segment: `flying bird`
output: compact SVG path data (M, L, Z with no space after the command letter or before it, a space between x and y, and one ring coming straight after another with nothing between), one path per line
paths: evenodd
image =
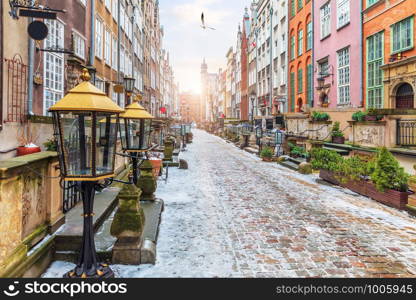
M201 26L204 30L208 29L215 30L217 29L207 26L206 27L204 13L202 12L201 16L201 20L202 24Z

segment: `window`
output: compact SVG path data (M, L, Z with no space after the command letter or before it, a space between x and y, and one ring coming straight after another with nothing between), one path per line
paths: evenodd
M313 31L312 22L309 22L307 25L307 36L306 47L306 51L310 50L312 49L313 37Z
M105 0L105 5L106 7L110 12L111 8L111 0Z
M73 35L73 48L74 54L80 58L85 59L85 40L78 34L74 32Z
M380 32L367 38L367 106L370 108L383 108L383 72L380 68L383 63L384 57L383 44L384 46L384 32Z
M111 10L113 18L116 19L118 18L118 0L112 0L112 12Z
M413 16L412 16L395 24L391 26L392 34L392 53L396 53L411 49L414 43L413 38L413 26L414 20Z
M118 48L117 39L114 37L113 36L112 43L112 66L114 70L117 70L118 66L118 60L117 62L118 54Z
M331 31L331 24L330 16L331 12L330 5L330 1L323 6L321 7L320 12L321 32L321 39L322 39L330 35Z
M290 99L292 111L296 110L295 109L295 76L294 72L291 72L290 75Z
M281 36L281 53L284 53L286 51L286 47L287 43L286 40L286 36L284 32Z
M337 78L338 82L338 104L350 104L350 47L341 50L337 52L338 58L338 74Z
M367 0L367 7L369 7L373 5L379 1L380 0Z
M290 58L292 61L295 57L295 36L292 36L290 42Z
M303 29L299 30L298 35L298 56L301 56L303 52L303 30L301 30Z
M297 3L298 7L298 11L302 9L303 7L303 0L298 0Z
M111 65L111 45L112 41L111 32L108 30L106 30L105 33L105 39L104 56L105 62L109 65Z
M125 73L125 55L124 48L122 45L120 52L120 72Z
M328 59L326 59L319 62L319 73L320 77L327 77L329 73L329 66Z
M102 58L103 54L103 26L102 21L98 18L96 18L96 43L95 54L98 58Z
M105 84L104 80L98 77L97 77L95 82L95 86L100 90L104 92L105 92Z
M309 104L309 108L313 106L313 68L312 64L308 64L307 67L307 103Z
M298 94L302 93L303 91L303 69L299 69L298 71L297 82L297 90Z
M44 103L43 107L44 111L44 115L48 115L48 109L64 96L64 55L61 53L45 52L44 55ZM64 25L56 20L45 20L45 24L48 26L49 34L45 42L45 47L64 47Z
M337 0L337 28L340 28L344 26L350 22L350 0Z
M295 5L296 7L295 1L297 0L291 0L291 15L292 17L295 16L296 12L296 8Z

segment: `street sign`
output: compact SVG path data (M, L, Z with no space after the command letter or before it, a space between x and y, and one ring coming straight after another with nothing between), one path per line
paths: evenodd
M19 16L24 17L29 17L47 19L55 19L57 18L57 14L56 12L44 11L36 10L24 9L20 9L19 12Z

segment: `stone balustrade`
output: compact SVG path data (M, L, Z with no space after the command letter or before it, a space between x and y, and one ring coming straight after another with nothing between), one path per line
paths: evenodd
M0 231L1 235L0 244L0 277L38 276L39 270L52 259L52 255L44 255L46 261L39 261L39 257L28 254L45 253L52 250L44 249L53 245L45 242L46 237L58 229L64 223L65 218L62 212L62 191L59 184L59 171L57 154L53 152L41 152L34 154L0 161Z

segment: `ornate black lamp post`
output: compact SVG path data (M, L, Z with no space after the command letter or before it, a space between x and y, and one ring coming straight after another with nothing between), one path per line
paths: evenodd
M143 108L138 102L140 99L140 95L128 106L126 108L125 112L120 115L121 120L120 123L120 134L122 143L122 147L125 152L129 153L132 161L133 181L137 186L138 176L138 171L137 169L138 161L142 154L146 152L150 149L150 144L151 124L154 117Z
M256 137L257 145L259 146L260 152L262 147L261 140L263 136L263 131L261 126L257 126L256 129Z
M183 142L183 148L186 148L186 126L185 124L181 124L181 134Z
M87 69L84 69L81 77L84 81L73 89L62 99L49 109L53 116L55 131L57 135L61 175L63 180L75 182L81 193L83 201L83 236L79 259L75 269L67 273L64 277L75 278L106 278L115 277L109 266L98 262L95 248L93 226L93 207L95 190L98 186L98 181L114 177L117 131L119 114L124 111L103 93L89 82L90 76ZM102 125L105 129L103 134L99 132Z
M126 103L127 105L130 104L130 99L134 89L135 79L135 78L130 77L126 76L125 78L124 76L124 91L125 89L127 99Z

